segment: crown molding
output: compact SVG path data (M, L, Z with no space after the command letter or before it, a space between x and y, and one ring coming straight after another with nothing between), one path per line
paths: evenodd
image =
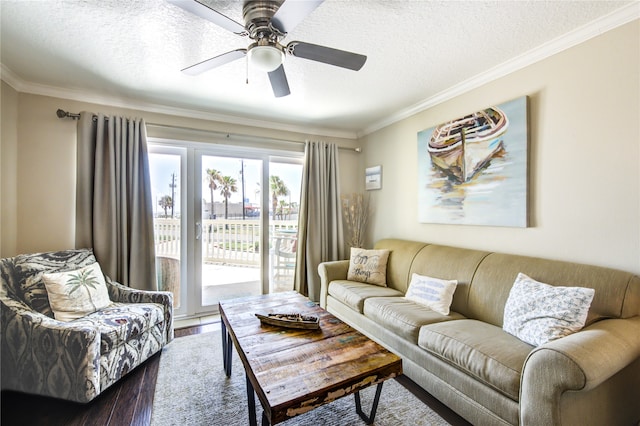
M23 92L25 84L23 82L16 74L7 67L0 63L0 79L9 85L18 92Z
M288 124L216 113L200 110L175 107L133 100L122 97L109 96L89 91L44 85L27 81L21 78L5 65L0 62L0 79L4 81L18 92L65 99L82 102L163 114L182 117L220 122L253 127L311 135L356 140L358 134L354 131L348 131L326 128L312 127L305 125Z
M358 132L358 138L362 137L451 99L547 58L632 21L640 18L640 2L634 2L568 33L541 45L495 67L451 87L427 99L402 110L388 117L373 124Z

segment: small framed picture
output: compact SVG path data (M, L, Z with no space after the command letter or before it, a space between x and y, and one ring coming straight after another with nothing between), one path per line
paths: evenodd
M381 172L382 168L381 165L369 167L365 169L365 190L372 190L381 189L382 183L382 174Z

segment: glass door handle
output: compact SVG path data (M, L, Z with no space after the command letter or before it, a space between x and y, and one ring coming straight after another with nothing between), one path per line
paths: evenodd
M202 229L201 222L196 222L195 225L196 234L195 237L196 240L200 240L202 233Z

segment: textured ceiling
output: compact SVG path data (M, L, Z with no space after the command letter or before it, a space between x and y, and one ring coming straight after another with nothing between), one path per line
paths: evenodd
M639 5L633 1L461 1L327 0L293 30L283 42L298 40L368 55L367 63L357 72L289 56L284 63L292 95L274 99L266 74L247 67L246 61L238 60L195 77L182 74L179 69L231 50L247 47L249 41L162 0L133 0L15 1L1 0L1 65L27 87L48 87L153 105L160 105L221 115L247 118L286 125L356 134L403 110L622 8ZM210 1L206 4L241 23L242 1Z

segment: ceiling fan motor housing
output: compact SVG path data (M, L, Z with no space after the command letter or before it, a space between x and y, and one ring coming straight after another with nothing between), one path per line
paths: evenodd
M279 38L285 36L270 25L271 19L285 0L256 0L254 1L245 1L243 8L243 18L245 23L245 27L251 39L258 41L264 39L274 43L278 42Z

